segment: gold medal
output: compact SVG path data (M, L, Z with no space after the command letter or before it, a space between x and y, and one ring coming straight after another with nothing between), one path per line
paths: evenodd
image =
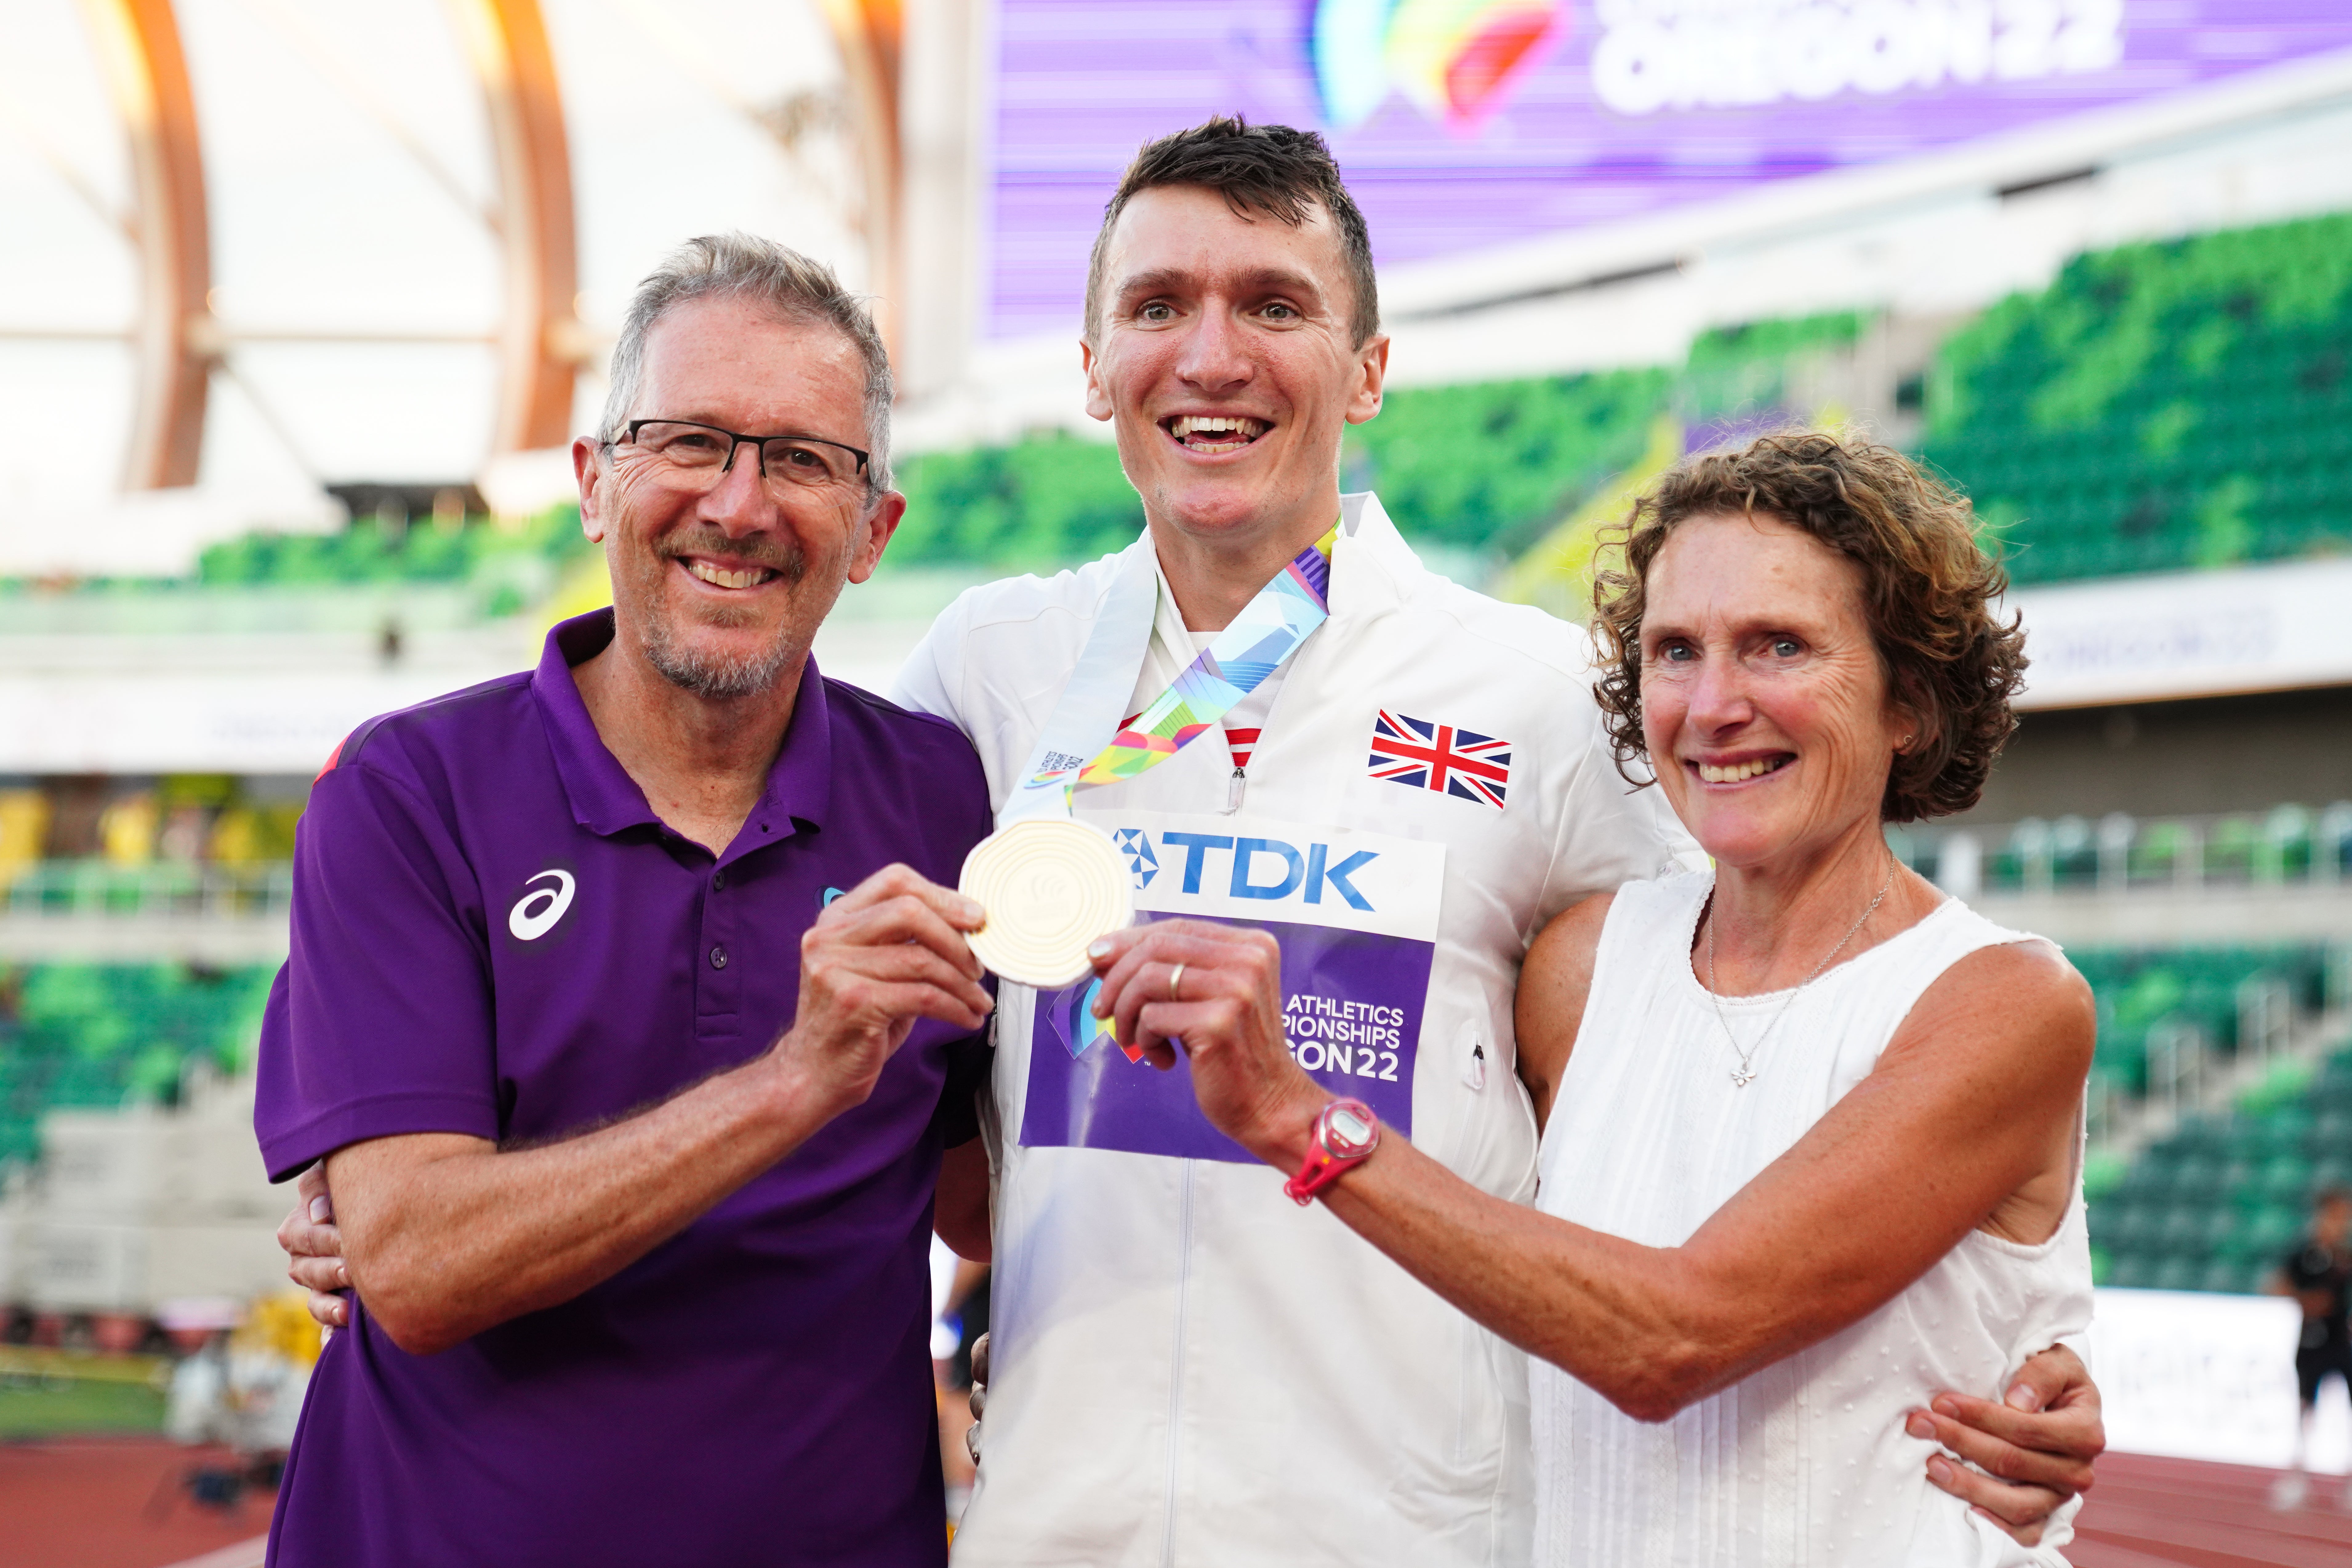
M1047 991L1070 985L1088 973L1087 949L1096 940L1131 922L1133 916L1131 877L1109 837L1097 828L1071 818L1042 817L1020 821L992 835L971 850L961 872L960 890L982 905L986 923L969 941L984 965L1003 978Z

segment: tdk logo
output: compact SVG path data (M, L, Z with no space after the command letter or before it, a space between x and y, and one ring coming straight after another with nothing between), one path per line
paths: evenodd
M1350 880L1379 857L1376 851L1356 851L1334 861L1328 845L1311 842L1304 850L1281 839L1171 831L1160 833L1156 855L1149 832L1133 828L1117 830L1115 839L1139 889L1148 887L1162 868L1159 854L1181 858L1181 892L1199 895L1205 887L1238 900L1279 900L1300 895L1307 905L1321 905L1328 891L1354 910L1370 912L1373 907Z

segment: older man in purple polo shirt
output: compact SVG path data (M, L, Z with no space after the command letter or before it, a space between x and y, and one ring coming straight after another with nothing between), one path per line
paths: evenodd
M273 1178L325 1163L347 1262L352 1295L311 1384L271 1532L271 1562L287 1564L937 1564L945 1557L940 1473L929 1367L926 1255L943 1147L971 1141L990 999L964 937L979 912L947 885L992 818L979 761L957 730L820 677L808 647L844 584L871 574L905 505L887 487L888 364L866 312L823 268L781 247L733 236L688 244L640 289L619 342L604 427L574 447L586 532L606 549L615 608L556 626L538 668L369 722L346 740L316 784L298 847L292 944L263 1029L257 1126Z

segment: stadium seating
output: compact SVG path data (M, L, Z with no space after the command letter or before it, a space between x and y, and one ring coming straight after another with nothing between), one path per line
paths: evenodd
M0 915L237 914L284 909L296 828L304 805L300 798L250 798L243 780L226 774L175 774L151 781L132 781L111 795L79 845L58 846L48 832L57 809L51 792L39 787L0 789Z
M2340 216L2084 254L2049 289L2005 300L1943 344L1922 386L1927 425L1921 451L1973 498L2021 583L2291 559L2352 548L2352 216ZM1432 542L1500 558L1518 555L1641 453L1648 425L1664 411L1682 418L1696 447L1764 424L1836 414L1808 391L1807 363L1853 342L1867 323L1851 314L1759 322L1703 334L1682 366L1391 392L1381 419L1350 430L1342 461L1349 488L1377 488L1406 531ZM1010 565L1091 556L1140 517L1105 450L1047 437L1002 450L908 460L910 513L898 552L907 558ZM1056 484L1083 489L1083 505L1057 495Z
M531 569L543 562L560 570L593 548L580 532L577 506L562 506L513 528L500 528L481 518L453 528L422 525L388 530L373 519L357 520L341 532L323 535L288 535L255 532L209 547L201 556L197 582L209 586L270 584L288 587L363 584L484 582L513 590L488 609L492 615L519 610L549 574Z
M892 565L982 563L1009 571L1055 571L1123 547L1134 538L1143 521L1141 500L1125 479L1115 447L1059 434L1039 437L1005 447L910 457L895 461L895 482L908 498L908 513L887 557Z
M1947 843L1954 832L1968 832L1982 852L1979 885L1994 893L2092 888L2114 892L2150 885L2205 886L2341 881L2352 876L2352 802L2337 802L2317 812L2286 803L2265 811L2142 821L2117 812L2094 821L2079 816L2024 819L2015 824L1987 828L1894 828L1888 837L1896 853L1923 876L1938 877Z
M0 1165L37 1155L39 1116L53 1107L112 1107L136 1098L174 1103L187 1066L199 1059L226 1074L249 1064L275 967L264 965L221 971L178 964L114 965L53 963L0 973Z
M1380 418L1348 431L1342 461L1343 488L1377 489L1390 512L1414 538L1460 549L1515 557L1587 491L1641 456L1650 423L1668 401L1673 378L1665 372L1645 370L1399 391L1387 395Z
M2161 1025L2193 1025L2210 1048L2226 1054L2237 1048L2242 997L2250 981L2276 979L2285 984L2290 998L2300 1009L2315 1009L2322 1001L2326 961L2324 948L2284 943L2276 946L2144 950L2069 949L2067 956L2091 984L2097 1002L2099 1037L2093 1072L2115 1092L2136 1097L2149 1086L2148 1043Z
M1944 342L1923 384L1926 456L1971 495L2021 583L2288 559L2352 548L2352 216L2339 216L2084 254L2047 289L2007 299ZM1427 542L1498 562L1519 555L1642 454L1650 427L1663 413L1684 420L1694 447L1781 421L1834 416L1811 373L1824 355L1851 349L1869 323L1844 313L1747 324L1701 334L1680 366L1391 391L1380 419L1349 430L1341 460L1347 488L1377 488L1405 530ZM910 502L889 563L1051 571L1119 547L1141 522L1141 509L1109 446L1051 432L1004 447L902 458L898 478ZM585 551L568 507L510 532L486 524L384 530L370 517L331 537L247 536L205 552L198 580L205 584L478 584L488 614L508 614L544 595L551 574Z
M2322 1184L2352 1183L2352 1048L2346 1047L2317 1067L2290 1063L2227 1116L2191 1116L2168 1136L2143 1151L2127 1169L2092 1182L2091 1235L2098 1282L2120 1287L2218 1291L2261 1290L2308 1223L2310 1197Z
M1958 480L2007 543L2011 575L2024 583L2285 559L2352 548L2352 216L2338 216L2088 254L2074 259L2047 291L2008 299L1944 343L1927 384L1926 456Z

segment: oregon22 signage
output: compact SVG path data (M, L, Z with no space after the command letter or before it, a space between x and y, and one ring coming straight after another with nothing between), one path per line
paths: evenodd
M1324 130L1334 144L1384 264L1415 260L1619 219L1769 181L1891 159L2352 44L2352 6L2340 0L1000 0L987 321L992 338L1076 332L1088 244L1119 171L1142 141L1221 111Z

